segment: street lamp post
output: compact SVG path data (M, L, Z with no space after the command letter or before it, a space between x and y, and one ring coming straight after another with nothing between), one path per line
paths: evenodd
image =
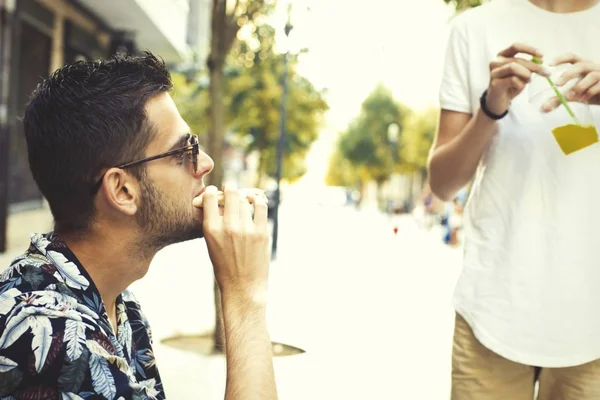
M400 128L397 123L391 123L387 129L387 138L390 145L392 158L392 165L390 173L390 180L393 181L392 177L395 165L397 161L397 146ZM388 212L392 212L391 211L390 201L388 197ZM388 188L392 186L390 182Z
M387 133L388 139L389 142L392 148L392 157L394 164L396 163L397 159L397 145L399 133L399 128L398 124L394 123L391 123L388 127Z
M280 134L277 147L276 162L276 181L275 202L273 218L273 226L272 249L271 255L272 259L276 259L278 241L279 209L281 194L280 186L281 180L284 148L285 144L286 130L287 107L288 85L288 65L289 47L284 54L284 67L282 79L282 84L283 88L281 105L280 128ZM285 34L289 45L289 35L294 26L291 23L291 3L288 6L288 18L285 27Z

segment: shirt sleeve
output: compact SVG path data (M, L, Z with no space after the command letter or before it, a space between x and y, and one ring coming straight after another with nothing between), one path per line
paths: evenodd
M464 19L458 17L455 21L451 28L446 53L445 62L439 96L440 105L442 109L453 111L468 113L472 112L472 103L470 94L469 73L468 43L466 37Z

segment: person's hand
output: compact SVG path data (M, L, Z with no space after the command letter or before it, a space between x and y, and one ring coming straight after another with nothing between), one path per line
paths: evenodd
M549 71L542 66L530 61L516 55L523 54L540 58L544 57L541 52L533 47L525 44L516 43L498 53L497 59L489 63L490 75L490 81L487 94L486 101L487 108L492 112L499 115L505 112L508 108L512 99L522 92L525 86L530 80L532 73L537 73L544 76L549 76Z
M559 57L550 64L552 67L561 65L572 64L569 68L565 70L557 80L555 84L560 87L574 79L581 78L574 86L567 91L565 98L569 101L587 102L596 105L600 105L600 64L582 58L574 54L567 54ZM542 109L547 112L551 111L560 105L561 103L558 97L553 97L544 104Z
M213 265L216 279L223 295L238 294L244 296L263 297L267 285L270 256L267 211L267 205L263 197L258 195L241 196L237 190L230 188L224 190L225 203L222 217L220 213L218 203L218 191L216 187L210 185L203 193L203 229L208 248L210 258ZM254 219L252 215L252 207L251 202L254 206Z

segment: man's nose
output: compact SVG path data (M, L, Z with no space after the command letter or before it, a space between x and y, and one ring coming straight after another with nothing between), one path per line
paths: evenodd
M197 172L194 174L200 178L206 175L212 171L214 167L214 162L210 156L203 152L200 152L198 156L198 163Z

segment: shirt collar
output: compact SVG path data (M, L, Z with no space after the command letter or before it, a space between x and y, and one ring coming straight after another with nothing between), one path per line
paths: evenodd
M59 236L53 232L42 234L31 234L31 245L28 252L32 254L40 255L46 258L55 268L54 276L60 281L64 283L68 291L72 292L73 297L77 298L80 303L86 305L100 317L99 323L106 332L114 332L108 320L107 312L99 291L90 276L76 256ZM119 294L116 303L118 313L122 299ZM122 319L117 316L117 320Z

